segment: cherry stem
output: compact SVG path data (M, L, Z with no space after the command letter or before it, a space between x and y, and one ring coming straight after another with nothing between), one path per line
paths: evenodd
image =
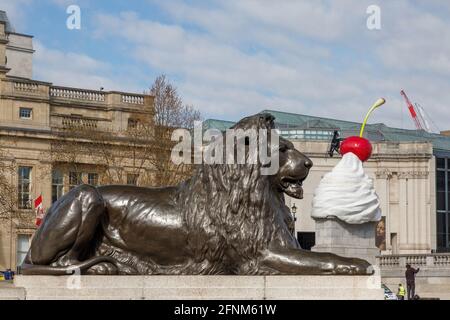
M365 118L361 127L360 133L360 137L362 138L366 124L372 112L377 108L385 104L386 100L383 98L379 98L369 110Z

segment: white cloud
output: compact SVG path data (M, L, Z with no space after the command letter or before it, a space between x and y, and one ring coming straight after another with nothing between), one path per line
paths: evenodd
M411 6L404 2L400 2L392 5L392 10L387 11L385 18L390 27L389 32L383 39L383 46L377 49L379 55L386 66L394 69L410 71L420 71L426 73L434 73L438 75L444 75L448 76L450 73L450 24L448 17L444 18ZM402 19L399 19L399 11L403 14Z
M80 1L74 0L51 0L52 3L56 4L56 5L61 7L66 8L71 5L76 4Z
M100 41L111 40L118 44L112 50L123 50L126 61L142 66L142 73L148 72L149 76L165 72L175 81L187 103L194 104L208 117L234 119L265 109L274 109L357 121L361 121L368 107L381 95L388 100L387 105L373 116L372 121L390 125L412 127L412 122L398 91L405 89L414 101L420 102L442 129L447 127L447 103L450 99L448 84L450 80L450 6L436 0L431 0L426 4L404 0L388 1L359 0L321 1L287 1L279 2L263 0L195 2L187 4L180 0L155 2L164 13L164 19L148 18L134 12L123 12L119 14L100 14L94 17L95 38ZM114 67L85 55L52 50L40 45L41 54L37 56L38 73L45 79L74 86L109 87L122 89L135 80L136 71L122 72L121 79L115 80ZM378 3L381 8L382 28L379 32L366 29L366 6ZM64 4L65 0L53 0Z
M44 81L52 82L55 85L94 89L98 90L101 86L108 90L134 91L136 89L130 81L121 81L119 77L116 82L112 72L113 68L108 64L83 54L71 52L66 52L48 48L38 41L34 41L34 46L36 51L34 58L34 78Z
M158 22L143 20L133 13L122 13L119 17L108 15L98 15L99 28L96 33L98 37L107 36L118 36L132 46L131 52L135 58L154 69L174 75L182 75L184 81L179 81L180 89L190 88L185 94L189 103L202 102L198 107L211 114L220 114L221 106L231 114L242 115L243 111L256 112L264 106L268 108L288 101L291 106L302 106L302 99L325 100L331 101L361 93L354 84L335 81L336 74L316 62L312 64L310 60L298 60L294 58L295 64L290 61L284 61L263 52L247 53L236 47L225 44L206 34L189 32L177 25L165 25ZM189 84L194 84L203 90L193 90ZM199 93L205 97L195 96ZM205 100L209 95L211 100Z
M0 0L0 10L6 11L7 15L12 25L17 31L24 28L27 22L25 11L24 9L32 3L32 0Z
M292 35L302 35L313 39L331 41L341 39L353 30L354 24L361 19L357 15L347 14L352 11L358 10L364 14L367 7L361 1L353 0L327 1L306 1L286 0L281 2L265 0L247 0L245 1L212 1L216 5L212 9L210 4L203 6L188 5L182 1L164 2L160 4L180 22L189 22L202 27L218 36L227 36L239 33L241 37L262 31L273 33L282 33Z

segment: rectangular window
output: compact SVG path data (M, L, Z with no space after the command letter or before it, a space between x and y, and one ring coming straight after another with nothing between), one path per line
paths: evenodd
M446 228L447 226L446 230L443 230L447 233L448 241L450 241L450 212L448 212L447 215L446 224ZM450 247L449 248L450 250Z
M31 119L32 117L32 108L22 108L22 106L19 110L19 115L21 119Z
M82 173L80 172L69 172L69 190L71 190L79 185L83 184L82 183Z
M63 174L62 172L58 170L54 170L52 173L52 203L56 202L63 194Z
M128 129L133 129L137 128L138 124L138 120L131 118L129 118L128 121Z
M449 213L450 211L450 204L449 200L450 192L450 167L449 169L446 173L447 177L447 191L446 189L447 193L446 202L447 207L446 209Z
M88 173L88 184L93 186L97 186L98 184L98 174L96 173Z
M438 252L450 252L450 206L449 202L450 190L450 159L446 158L436 158L436 164L437 168L436 175L436 185L437 211L437 217L436 222L437 226L437 248Z
M442 234L446 233L446 218L447 214L445 213L437 213L437 232Z
M18 266L22 264L24 260L29 249L31 236L26 234L18 234L17 236L17 240L16 261Z
M139 175L135 174L127 174L127 184L130 185L137 185L137 183Z
M445 169L445 165L446 159L442 158L436 158L436 167L439 169Z
M447 235L442 233L438 233L437 236L437 247L440 252L446 251L447 237Z
M437 206L437 210L442 211L443 211L447 210L446 205L446 183L445 179L446 173L445 171L437 171L436 176L436 188Z
M32 167L21 167L23 166L19 167L18 176L18 205L19 209L31 209L31 200L30 196L31 186L31 175Z

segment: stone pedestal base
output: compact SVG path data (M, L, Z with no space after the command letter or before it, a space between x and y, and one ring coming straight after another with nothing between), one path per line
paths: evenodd
M15 287L12 283L6 283L0 282L0 301L7 300L21 300L25 299L25 292L24 288L19 288Z
M68 299L97 300L116 299L139 300L145 299L152 300L196 300L200 299L215 300L263 300L267 299L274 300L290 299L295 300L384 300L384 295L379 277L373 276L59 276L15 276L15 287L22 287L25 291L25 298L31 300L45 300Z
M316 244L312 249L312 251L324 252L329 252L346 257L354 257L363 259L374 265L376 264L376 256L380 254L380 250L375 245L375 234L376 223L374 222L356 225L348 224L338 219L331 219L316 219Z

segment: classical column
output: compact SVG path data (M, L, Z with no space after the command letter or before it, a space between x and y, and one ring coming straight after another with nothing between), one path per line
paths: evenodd
M399 230L398 234L399 246L399 251L406 250L408 249L407 246L409 242L408 235L408 217L409 219L408 210L408 195L407 197L408 190L407 179L404 173L399 173L398 176L399 182L398 180L399 186L399 225L398 223Z
M400 250L405 251L402 253L427 253L430 249L430 244L428 240L428 231L427 215L429 215L426 184L428 180L429 173L426 171L409 171L399 173L400 185L400 228L401 232L400 237Z
M419 185L419 197L419 222L419 242L421 249L427 253L431 251L430 233L429 218L431 213L430 210L430 195L428 189L429 181L429 172L424 171L420 173L418 181Z

